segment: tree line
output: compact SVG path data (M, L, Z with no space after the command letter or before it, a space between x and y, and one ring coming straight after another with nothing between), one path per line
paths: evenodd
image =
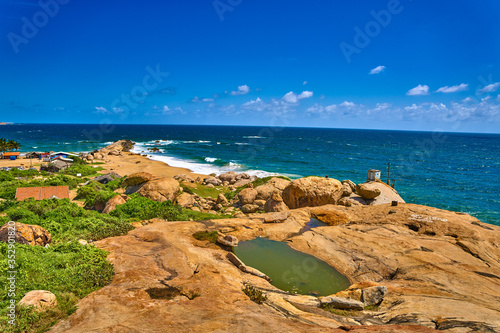
M15 150L17 151L20 147L21 145L17 142L13 140L9 140L2 138L0 138L0 150L2 153L8 151Z

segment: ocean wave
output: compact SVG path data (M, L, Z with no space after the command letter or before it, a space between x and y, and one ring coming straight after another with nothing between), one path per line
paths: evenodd
M217 158L210 157L206 157L204 160L207 162L214 162L218 160Z
M239 145L250 145L250 143L243 143L237 142L234 144Z
M243 136L243 138L254 139L264 139L267 137L257 136Z

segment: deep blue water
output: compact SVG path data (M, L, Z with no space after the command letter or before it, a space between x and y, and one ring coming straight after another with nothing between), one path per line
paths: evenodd
M205 173L219 173L227 170L244 171L260 175L272 173L284 174L294 178L310 175L329 176L340 180L350 179L357 183L365 181L368 169L374 168L382 171L382 180L386 179L387 163L391 161L391 179L396 179L396 188L402 197L408 202L468 213L485 222L500 225L500 134L477 134L335 129L204 126L152 125L114 125L110 126L82 125L15 124L0 127L0 137L16 140L22 144L22 151L43 150L88 151L99 148L110 142L121 139L130 139L139 143L136 150L140 152L155 147L160 148L163 152L149 155L172 165L186 167L194 171Z

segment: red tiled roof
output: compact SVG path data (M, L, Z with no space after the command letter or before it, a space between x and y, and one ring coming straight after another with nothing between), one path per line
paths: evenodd
M5 152L1 155L6 156L19 156L20 154L20 152Z
M28 198L34 198L35 200L39 200L48 199L54 196L60 199L69 198L69 186L54 186L52 187L35 187L21 188L17 188L16 193L16 198L18 201L22 201Z

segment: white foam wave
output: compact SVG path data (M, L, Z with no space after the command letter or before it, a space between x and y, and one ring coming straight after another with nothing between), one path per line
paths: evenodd
M267 137L257 136L243 136L243 138L254 139L264 139Z
M237 142L234 144L239 145L250 145L250 143L243 143Z
M206 162L214 162L219 159L216 158L208 157L207 157L205 159Z

